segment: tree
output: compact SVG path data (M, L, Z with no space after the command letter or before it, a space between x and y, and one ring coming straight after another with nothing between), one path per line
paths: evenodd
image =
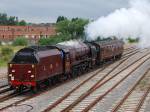
M84 30L85 24L86 26L89 22L90 21L83 19L79 18L75 20L74 19L73 23L75 26L75 27L74 31L76 35L75 36L79 37L79 38L83 36L84 34Z
M69 27L70 21L68 20L65 20L61 21L56 24L57 29L56 29L58 33L60 33L64 34L69 33Z
M19 23L18 17L12 16L8 17L6 13L0 13L0 25L26 25L26 22L23 20L22 19Z
M63 16L59 16L57 19L56 23L60 22L61 21L67 20L67 18Z
M15 19L17 18L13 16L11 16L8 18L7 25L16 25L17 24Z
M19 23L19 26L26 26L28 24L23 20L22 19Z
M71 22L72 20L72 22L78 20L80 18L72 18Z
M0 13L0 25L6 25L7 23L7 14L3 13Z
M73 18L72 20L68 20L68 19L58 22L56 26L57 28L57 32L64 34L70 34L72 39L75 39L80 38L84 36L84 28L86 24L88 24L89 21L84 19L78 18Z

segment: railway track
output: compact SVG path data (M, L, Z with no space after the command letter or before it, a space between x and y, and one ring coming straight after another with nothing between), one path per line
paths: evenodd
M2 79L7 78L5 74L0 74L0 79Z
M25 91L21 93L15 92L14 91L11 91L11 93L9 93L3 96L3 97L0 97L0 102L3 102L10 99L9 99L17 96L23 93L25 93ZM10 92L10 91L9 91Z
M9 86L7 85L5 86L3 86L0 90L0 94L4 93L11 90Z
M142 104L140 108L139 112L149 112L150 110L149 103L150 105L149 101L150 103L150 91L146 97L144 102L142 102Z
M0 86L0 89L5 88L3 87L9 86L7 84L5 85Z
M35 97L40 95L41 94L42 94L47 91L49 90L50 89L47 90L45 90L35 95L30 95L32 96L28 97L16 102L5 107L0 109L0 111L4 110L5 109L15 105L20 104L20 103ZM11 98L12 98L18 95L14 95L10 97ZM119 64L126 60L125 58L124 60L122 60ZM8 100L9 98L4 98L4 100ZM134 55L136 53L131 54ZM60 84L56 85L59 86L59 85ZM129 58L131 55L128 57ZM53 88L49 88L51 89ZM127 58L127 57L126 56L126 58ZM107 65L107 67L108 67L108 66ZM103 67L103 69L104 69L104 68ZM100 72L100 71L99 70L99 72ZM55 87L54 86L54 88L55 88Z
M123 55L122 58L125 58L133 55L134 54L138 53L140 49L136 49L136 50L130 52Z
M141 100L140 101L138 105L134 111L136 112L140 112L138 111L143 112L144 112L145 108L144 107L144 103L146 102L146 98L150 98L149 93L150 95L150 87L148 87L146 91L143 95Z
M133 49L132 49L124 51L124 53L122 53L126 55L131 53L132 53L132 52L140 50L140 48L135 48Z
M88 111L96 104L100 101L108 94L114 89L128 77L132 74L130 73L133 73L142 63L140 64L125 76L119 76L124 78L121 78L116 84L115 82L118 81L114 79L112 83L111 80L106 84L106 81L108 81L110 78L107 80L102 83L90 92L87 92L86 95L82 95L85 97L79 97L81 98L78 102L77 100L75 104L74 102L74 106L70 106L66 107L63 111L67 111L73 109L73 111L77 111L78 110L83 112L87 112ZM85 103L89 101L90 103L90 100L94 99L94 98L96 99L91 102L92 103L86 104L88 103ZM103 88L101 90L97 90L97 93L95 90L99 88L99 87ZM103 87L105 88L101 87L105 84L108 86ZM114 82L115 83L115 85L111 87L111 86ZM91 92L93 92L92 96L91 94L90 96ZM81 99L85 101L83 101L81 103ZM77 104L79 104L80 103L79 107ZM144 60L143 64L145 62ZM112 88L107 88L110 87ZM96 96L97 98L95 98ZM98 95L99 94L101 95Z
M8 75L4 74L3 73L3 77L2 74L0 74L0 90L5 87L8 86L8 82L6 76Z
M133 47L131 47L124 49L124 52L127 52L138 48L135 46Z
M146 98L150 91L150 69L148 69L145 73L145 74L141 76L141 77L136 83L124 96L117 104L114 105L116 106L108 111L112 112L128 111L136 112L139 112ZM145 82L144 85L143 84L143 82ZM143 87L139 87L142 85ZM145 81L146 79L146 83ZM140 90L141 89L143 90Z
M81 87L80 85L75 88L59 99L54 102L50 102L50 106L46 109L45 108L44 112L51 111L55 111L53 112L60 111L66 112L69 111L79 111L78 109L81 107L77 106L81 102L92 93L102 86L106 84L106 82L110 81L119 74L130 67L130 66L134 65L134 64L139 62L139 60L138 60L134 62L130 65L129 65L122 70L121 70L114 75L110 77L110 73L111 73L115 70L113 69L107 73L104 77L100 78L100 80L98 80L98 82L93 85L90 89L86 90L85 88L89 87L87 85L83 87L83 86ZM104 97L106 95L122 81L125 79L133 72L142 64L149 59L149 58L147 59L141 63L133 70L120 81L115 85L113 86L115 87L111 88L111 90L109 88L109 91L106 91L105 94L102 95L101 98L102 100L102 96ZM91 103L89 107L91 107L92 108L97 102L99 100L96 100ZM86 104L82 105L80 104L82 108L86 105L87 107L87 101L83 102ZM149 56L149 53L140 58L141 59L145 58L145 56ZM85 108L85 110L83 109L84 111L88 111L90 108ZM104 79L109 75L109 78L105 80ZM75 110L72 108L77 107ZM105 92L103 91L100 93L104 93ZM95 96L92 97L96 97L97 93ZM77 89L81 88L80 89L80 90ZM92 99L88 100L89 101ZM89 85L91 85L90 83ZM84 89L84 93L83 91Z
M103 102L104 101L106 96L109 94L111 94L114 89L115 89L120 85L122 85L120 84L124 82L128 80L124 80L127 79L127 78L132 76L130 75L135 72L139 67L147 61L150 59L148 58L145 60L140 64L138 64L134 69L133 67L133 71L132 69L129 73L128 72L126 76L122 76L123 78L118 81L115 85L110 88L111 89L105 90L107 91L103 93L98 96L95 100L82 110L82 112L85 112L90 110L94 110L95 108L92 109L92 107L94 107L100 100L102 104ZM128 71L130 69L129 67ZM108 85L111 86L111 85L112 84ZM115 79L114 82L116 81ZM132 77L134 77L133 75Z
M132 47L125 48L124 51L132 50L132 49L136 48L136 46L132 46Z

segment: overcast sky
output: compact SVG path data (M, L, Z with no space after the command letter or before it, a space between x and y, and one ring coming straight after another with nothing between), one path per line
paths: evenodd
M123 7L128 7L128 1L130 0L0 0L0 12L5 13L6 13L10 16L16 16L20 18L20 19L24 19L29 22L37 22L35 23L44 22L55 22L58 16L61 15L71 18L74 17L80 17L84 18L95 19L101 16L104 16L113 11L116 9Z

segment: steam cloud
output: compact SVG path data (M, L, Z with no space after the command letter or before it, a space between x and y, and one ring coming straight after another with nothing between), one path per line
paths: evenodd
M150 2L147 0L130 0L128 8L123 8L115 10L114 12L110 14L105 17L101 17L97 20L93 22L92 22L86 26L85 31L87 35L87 39L90 40L94 40L99 36L105 37L114 36L125 39L129 37L135 38L139 37L140 39L140 43L139 43L141 47L149 47L150 45L150 6Z
M58 45L62 45L72 47L79 48L84 46L83 42L81 41L83 40L69 40L71 41L66 41L59 43L58 44Z

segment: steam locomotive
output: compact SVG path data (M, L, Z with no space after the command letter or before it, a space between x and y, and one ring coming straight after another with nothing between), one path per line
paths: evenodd
M114 59L114 60L117 59L121 58L123 51L123 44L124 44L121 40L113 39L112 40L87 42L84 42L78 41L76 45L59 44L51 46L32 46L26 47L18 51L12 59L8 64L8 80L11 87L22 92L23 88L29 88L33 91L37 91L37 90L42 83L43 83L47 85L63 78L66 78L75 77L88 69L93 67L97 65L101 65L103 62Z

